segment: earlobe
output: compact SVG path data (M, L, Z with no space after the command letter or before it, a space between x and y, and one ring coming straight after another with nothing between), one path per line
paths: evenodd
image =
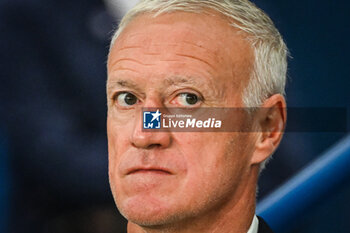
M271 156L278 146L282 138L284 129L286 122L286 104L283 96L279 94L276 94L267 99L262 106L258 111L255 121L257 122L258 126L259 132L257 132L258 136L255 145L255 149L254 153L252 157L251 164L259 164L266 160L270 156Z

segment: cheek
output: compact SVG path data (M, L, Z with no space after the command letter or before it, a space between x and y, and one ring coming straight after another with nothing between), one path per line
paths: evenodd
M235 180L237 180L244 169L245 165L245 160L242 156L241 148L236 146L238 139L235 135L230 134L208 133L201 133L198 135L185 135L180 137L183 142L180 146L182 149L187 161L188 167L187 181L189 189L195 189L204 190L204 186L207 189L220 189L219 185L224 188L230 185L234 186Z
M205 133L199 133L197 134L191 134L179 135L178 145L185 157L188 168L187 181L190 188L219 182L222 177L232 171L231 166L237 163L234 162L235 158L234 151L229 154L229 150L225 142L228 139L222 138L219 134Z
M109 174L110 182L114 183L113 182L116 177L117 173L118 165L120 162L120 158L124 151L126 151L128 146L129 141L128 138L128 129L125 127L121 127L113 118L109 117L107 119L107 127L108 149L108 160Z
M108 147L108 153L109 171L110 173L114 171L115 165L116 149L117 151L116 145L118 145L116 131L117 133L117 130L110 117L108 117L107 120L107 129Z

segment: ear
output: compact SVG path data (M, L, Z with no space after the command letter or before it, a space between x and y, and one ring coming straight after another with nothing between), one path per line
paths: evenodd
M252 165L259 164L266 160L267 158L271 156L278 146L282 138L284 129L286 124L286 104L285 100L283 96L279 94L275 94L266 100L256 114L257 124L258 124L256 128L258 129L257 135L257 139L255 143L255 150L252 157L251 162Z

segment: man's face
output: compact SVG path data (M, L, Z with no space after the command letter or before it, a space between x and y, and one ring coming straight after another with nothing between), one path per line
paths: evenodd
M107 85L108 105L107 125L109 154L109 177L112 191L119 210L129 220L140 225L153 225L172 222L188 218L202 216L212 211L217 210L228 204L232 207L246 188L250 174L250 161L253 150L253 139L251 134L236 133L190 132L142 132L141 107L186 107L190 108L207 107L242 107L242 92L247 84L253 62L253 53L242 32L234 30L223 17L212 12L206 14L181 13L177 12L162 15L154 18L148 15L142 15L133 20L123 32L112 48L108 61L108 81ZM243 125L244 119L238 119L237 123Z

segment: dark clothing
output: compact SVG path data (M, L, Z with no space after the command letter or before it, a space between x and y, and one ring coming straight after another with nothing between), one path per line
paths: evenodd
M273 233L273 232L266 222L260 217L258 216L259 221L258 232L259 233Z

